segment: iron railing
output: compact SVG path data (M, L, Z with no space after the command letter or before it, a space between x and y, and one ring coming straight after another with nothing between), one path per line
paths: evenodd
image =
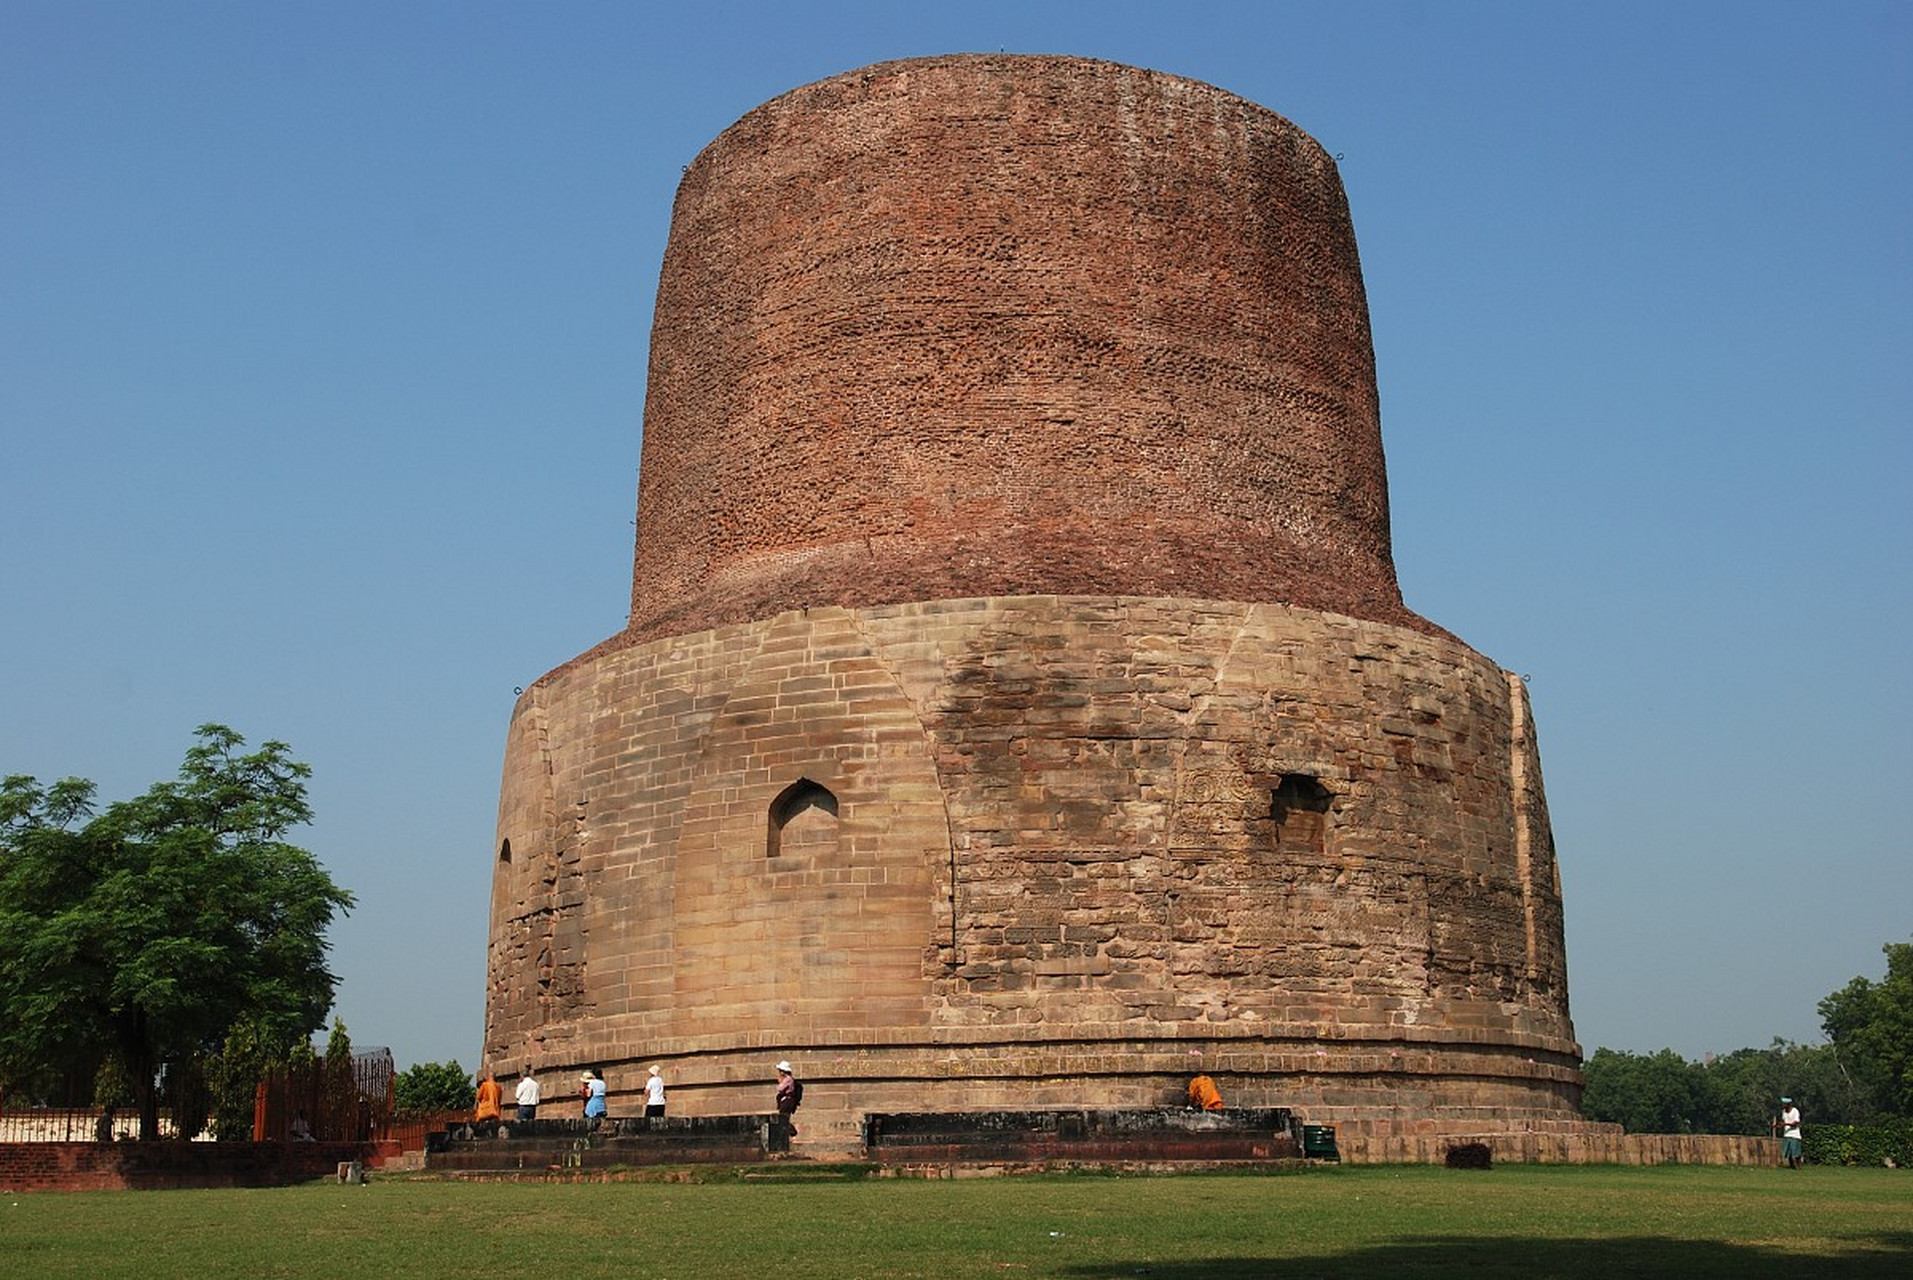
M139 1137L139 1113L135 1108L119 1108L107 1111L97 1108L9 1107L0 1110L0 1143L130 1141ZM170 1112L162 1109L159 1113L160 1137L175 1138L177 1131Z

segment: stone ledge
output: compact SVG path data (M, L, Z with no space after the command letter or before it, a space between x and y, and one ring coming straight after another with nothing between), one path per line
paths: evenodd
M1431 1135L1389 1136L1342 1135L1340 1143L1344 1161L1353 1164L1441 1164L1452 1146L1475 1142L1488 1146L1494 1161L1527 1164L1602 1164L1635 1165L1686 1164L1760 1167L1781 1164L1779 1139L1731 1135L1677 1135L1613 1133L1614 1126L1589 1124L1582 1133L1517 1133L1474 1130Z
M549 1119L484 1126L455 1124L429 1138L425 1166L432 1172L520 1172L598 1169L625 1164L747 1164L765 1160L772 1151L789 1149L787 1126L775 1113L701 1117L611 1118L594 1125L580 1119Z
M1058 1162L1179 1163L1251 1162L1293 1160L1301 1153L1298 1121L1287 1108L1206 1111L1183 1109L1016 1111L957 1113L906 1113L869 1115L863 1122L865 1157L880 1164L1046 1164Z

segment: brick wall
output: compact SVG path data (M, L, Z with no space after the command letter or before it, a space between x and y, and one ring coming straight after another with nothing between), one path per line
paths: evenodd
M1419 627L1395 583L1368 314L1346 199L1334 163L1315 141L1277 114L1207 85L1132 67L1061 57L961 56L873 66L795 90L744 116L690 164L677 196L656 306L643 434L631 639L685 633L799 607L1034 593L1149 595L1292 602Z
M344 1143L230 1143L165 1141L148 1143L0 1143L0 1191L163 1189L264 1186L319 1179L334 1175L340 1162L356 1160L371 1163L377 1153L371 1145Z

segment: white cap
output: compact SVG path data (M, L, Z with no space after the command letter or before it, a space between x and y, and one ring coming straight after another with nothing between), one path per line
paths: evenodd
M654 1077L660 1075L660 1068L654 1065L649 1068L649 1075Z
M775 1070L788 1074L792 1072L792 1066L788 1060L784 1060L776 1063Z

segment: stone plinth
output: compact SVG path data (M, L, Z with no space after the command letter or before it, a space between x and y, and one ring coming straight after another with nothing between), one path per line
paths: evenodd
M487 1059L505 1075L517 1061L605 1066L614 1102L635 1106L647 1065L663 1065L675 1112L719 1115L767 1106L774 1060L790 1056L809 1085L804 1114L851 1129L863 1111L1163 1106L1198 1068L1218 1078L1231 1104L1293 1107L1311 1120L1479 1128L1490 1114L1525 1120L1573 1115L1579 1061L1566 1014L1558 884L1522 685L1461 644L1414 630L1290 607L1196 601L1032 597L809 611L613 650L528 690L513 721L495 877ZM809 786L829 793L835 812L807 807L777 831L780 799Z
M706 1117L620 1118L590 1126L580 1121L541 1120L482 1129L459 1125L432 1137L425 1167L435 1173L541 1173L604 1169L627 1165L748 1164L766 1159L777 1118L767 1114Z
M1183 1107L1130 1111L945 1112L867 1116L863 1126L863 1149L868 1158L883 1165L991 1164L1014 1166L1040 1166L1071 1162L1134 1164L1208 1164L1292 1160L1300 1157L1293 1115L1285 1109L1193 1111Z

